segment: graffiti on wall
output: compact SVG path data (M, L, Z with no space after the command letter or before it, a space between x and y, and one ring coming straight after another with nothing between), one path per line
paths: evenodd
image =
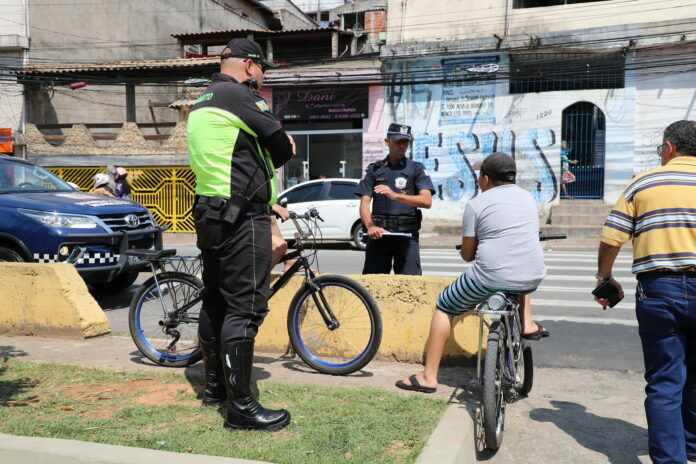
M505 63L500 55L482 55L475 57L435 60L437 59L406 60L393 63L390 68L392 85L387 87L385 94L386 113L388 120L411 125L415 137L409 156L425 165L436 188L435 199L446 203L467 201L479 193L476 168L481 161L492 152L503 151L515 157L518 165L518 185L530 192L539 203L552 202L558 197L559 187L557 179L558 161L554 163L548 160L558 158L558 128L550 127L546 121L531 118L526 111L520 108L523 98L519 95L507 97L506 82L493 76ZM444 79L442 83L400 84L413 73L428 77L463 75L465 80Z
M411 153L413 159L424 164L436 186L436 198L443 201L453 201L468 200L476 196L479 192L475 167L487 156L496 151L502 151L510 154L515 158L518 165L518 185L530 192L540 204L553 201L558 196L558 187L554 170L547 158L546 149L557 145L556 134L551 128L532 128L521 131L510 130L475 133L460 131L416 134Z

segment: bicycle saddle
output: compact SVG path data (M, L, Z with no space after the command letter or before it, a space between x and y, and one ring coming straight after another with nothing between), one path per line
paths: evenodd
M154 250L145 250L133 249L131 250L127 250L125 254L129 256L137 257L143 260L154 261L164 258L176 255L177 251L176 249Z

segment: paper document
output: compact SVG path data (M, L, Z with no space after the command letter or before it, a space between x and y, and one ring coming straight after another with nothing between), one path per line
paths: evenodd
M382 235L382 237L406 237L411 238L413 234L409 233L387 232L383 232Z

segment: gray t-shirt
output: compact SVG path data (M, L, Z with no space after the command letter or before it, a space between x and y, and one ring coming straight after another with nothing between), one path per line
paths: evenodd
M466 205L463 217L462 237L477 237L478 243L474 264L465 272L473 279L491 288L507 290L531 290L536 288L546 274L543 253L538 239L539 225L536 203L530 194L514 184L505 184L490 189L474 198Z

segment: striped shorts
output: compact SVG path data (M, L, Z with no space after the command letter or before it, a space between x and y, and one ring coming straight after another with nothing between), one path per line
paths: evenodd
M490 288L475 281L464 272L453 283L448 286L439 294L436 305L439 310L452 315L459 315L465 312L473 309L490 295L497 292L510 292L505 290ZM534 289L526 291L515 291L514 293L524 294L531 293Z

